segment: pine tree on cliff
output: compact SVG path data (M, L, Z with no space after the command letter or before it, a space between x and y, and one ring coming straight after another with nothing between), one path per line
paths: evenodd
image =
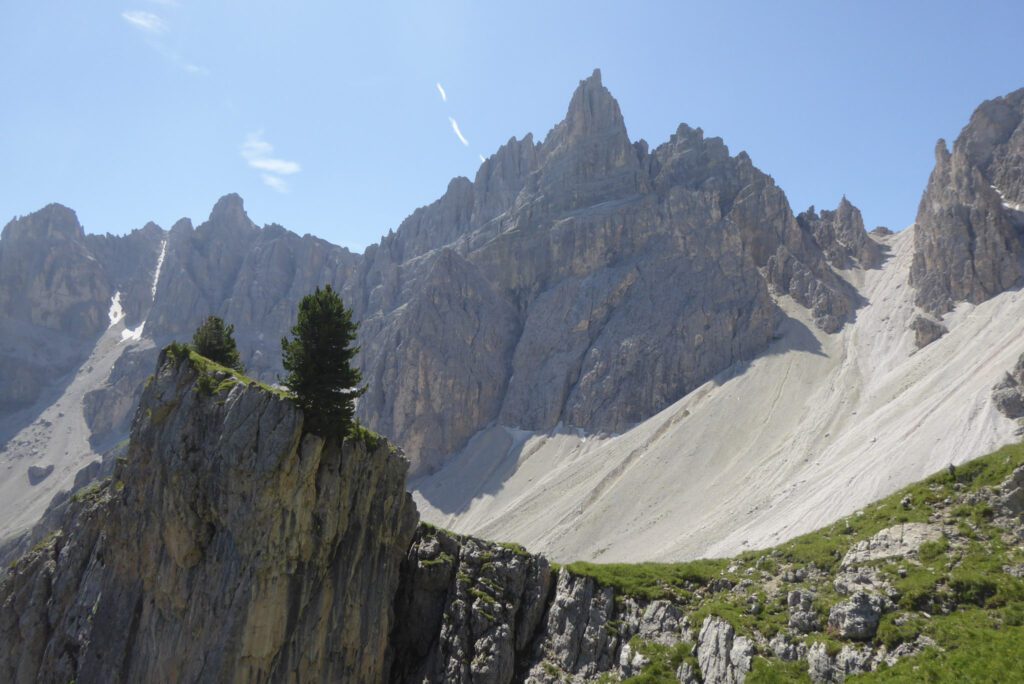
M351 364L360 348L353 346L359 324L352 321L352 311L346 308L337 293L328 285L301 299L299 306L298 321L291 331L294 339L282 338L283 367L288 373L283 381L295 395L298 405L303 409L309 430L324 437L344 437L352 426L356 398L366 392L366 387L359 387L362 380L360 371Z
M192 346L197 353L223 366L242 372L244 371L233 335L234 325L227 325L220 317L210 315L197 329L193 335Z

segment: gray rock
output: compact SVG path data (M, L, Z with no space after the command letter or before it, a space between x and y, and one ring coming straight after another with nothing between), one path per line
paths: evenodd
M1006 515L1014 516L1018 516L1024 512L1024 465L1014 470L1010 477L1000 485L997 503L1002 513Z
M1022 354L1012 370L1004 375L1003 379L994 386L992 395L994 404L998 410L1010 419L1018 419L1024 417L1024 354Z
M838 268L849 268L855 264L864 269L877 268L881 262L881 248L865 231L861 212L844 195L836 210L816 213L813 206L797 216L797 220L803 228L811 233L830 264Z
M698 639L696 653L705 684L741 684L750 670L755 649L753 644L747 637L737 637L733 628L728 622L716 616L708 616L703 622Z
M914 256L909 281L917 290L916 303L930 313L940 315L950 310L958 301L981 302L1019 284L1024 273L1024 247L1020 235L1024 204L1024 138L1024 88L1002 97L986 101L975 110L968 125L962 130L950 152L941 139L935 148L936 163L918 210L914 239Z
M948 329L941 323L927 316L918 315L911 322L910 327L915 333L915 346L920 349L939 339L947 333Z
M841 595L849 596L859 592L865 592L879 594L895 600L897 593L890 583L874 568L864 568L856 567L839 570L833 581L834 588Z
M768 645L772 653L777 657L785 661L793 661L802 659L806 657L808 648L804 643L791 641L789 637L779 632L770 640Z
M683 662L678 668L676 674L676 680L682 684L702 684L702 680L691 664L687 662Z
M820 622L813 604L815 593L804 590L794 590L787 595L787 604L789 611L788 626L802 635L820 629Z
M807 655L810 680L816 684L837 683L844 682L847 676L871 671L873 654L871 648L846 645L833 657L828 654L826 644L819 642L812 645L809 649Z
M871 538L854 544L848 551L842 560L841 567L844 569L870 561L893 557L904 557L916 551L924 542L939 539L943 534L941 526L927 523L904 523L880 531Z
M391 682L424 681L509 683L513 679L517 666L525 662L545 609L551 586L550 566L543 557L529 555L519 550L420 526L403 566L396 600L395 628L390 639Z
M554 597L548 609L547 617L537 641L530 676L538 682L550 681L546 665L552 664L565 673L587 678L609 670L620 662L616 655L619 640L610 626L614 613L614 594L611 588L598 586L591 578L574 576L567 572L560 572L558 578Z
M36 465L29 466L27 473L28 479L31 485L35 485L38 484L44 480L53 472L54 468L53 464L48 464L44 466Z
M876 632L882 615L891 605L887 600L879 595L858 591L847 600L833 606L830 612L828 622L829 628L836 631L839 636L845 639L866 640L873 638Z

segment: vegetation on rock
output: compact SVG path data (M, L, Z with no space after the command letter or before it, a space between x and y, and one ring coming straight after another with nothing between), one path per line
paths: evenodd
M239 372L244 372L244 367L241 362L236 343L233 336L234 326L224 322L221 318L211 315L198 327L193 336L192 347L197 353L216 363Z
M352 363L360 348L354 346L358 324L352 320L352 313L328 284L322 291L319 287L300 301L297 324L292 328L293 339L282 338L283 366L288 373L284 382L294 394L305 415L310 431L325 437L344 437L352 427L356 399L366 391L366 387L361 387L361 373Z

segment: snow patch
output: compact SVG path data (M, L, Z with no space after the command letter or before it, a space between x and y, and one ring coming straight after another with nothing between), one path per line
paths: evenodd
M126 329L121 332L121 342L132 341L138 341L142 339L143 330L146 322L144 320L136 329Z
M166 253L167 243L166 237L162 242L161 249L157 262L151 290L152 299L155 300L156 293L159 280ZM141 335L141 325L139 329Z
M108 312L109 322L108 328L112 327L123 319L125 315L121 301L121 295L120 291L116 291L111 300L111 304Z
M997 187L993 185L989 185L1000 197L1003 206L1014 211L1020 212L1024 212L1024 204L1016 203L1008 201L1002 191Z

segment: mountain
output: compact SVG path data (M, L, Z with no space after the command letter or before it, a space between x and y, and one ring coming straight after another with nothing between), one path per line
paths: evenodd
M1002 97L987 101L979 106L949 152L945 141L939 140L935 151L936 163L918 210L911 283L919 290L915 302L929 313L941 315L951 311L957 302L979 303L1021 284L1024 280L1024 112L1024 88Z
M721 140L685 126L655 150L629 140L618 106L596 72L574 92L565 118L540 142L512 139L481 166L474 181L454 179L442 199L417 211L363 255L271 225L260 228L250 220L238 195L224 196L198 228L185 218L166 231L152 224L123 238L86 235L71 210L55 205L9 223L0 242L0 304L14 324L4 327L0 364L12 370L0 431L19 480L31 465L56 468L34 491L11 493L12 506L27 511L23 520L12 520L6 530L22 529L56 489L69 486L77 468L126 436L130 414L158 348L173 339L186 339L206 315L217 314L234 324L242 357L253 376L272 383L281 372L277 342L291 325L296 301L319 284L333 283L361 321L361 366L370 389L359 405L360 419L403 444L415 474L435 470L481 430L496 423L541 431L567 425L593 433L620 432L657 412L726 368L753 359L768 347L782 314L773 297L788 294L813 312L814 324L831 332L843 327L856 305L855 293L831 270L812 230L797 223L782 191L743 154L731 156ZM55 440L46 425L60 425L81 410L85 419L64 427L69 439Z
M185 218L166 230L151 224L125 237L86 235L71 211L55 205L9 223L0 242L1 364L16 380L2 387L0 537L24 536L59 491L71 488L81 468L108 469L161 346L187 338L208 314L232 322L247 371L265 384L281 375L278 340L289 330L298 300L318 285L333 284L361 322L359 362L369 389L357 408L362 422L400 443L410 461L411 484L425 518L463 532L513 538L560 559L686 558L770 543L836 518L943 465L982 454L1012 437L1017 425L994 408L991 390L1020 354L1020 296L1013 289L947 315L920 302L928 287L911 275L923 252L919 235L955 233L943 223L897 233L865 232L860 212L845 197L834 211L793 213L783 191L742 152L733 156L723 142L685 124L656 148L630 139L618 105L596 72L579 84L561 121L542 140L513 138L481 165L474 179L455 178L441 199L416 211L363 255L248 218L239 196L225 195L198 227ZM1009 192L1020 158L1015 137L995 138L990 155L970 153ZM936 272L953 272L957 265L936 261Z
M858 673L950 676L991 680L1021 668L1024 556L1011 541L1024 534L1024 447L1011 447L951 472L944 471L809 536L736 558L665 565L569 565L557 568L518 545L489 542L421 524L403 481L407 464L387 442L374 436L340 443L305 432L302 413L278 391L217 366L177 345L163 351L134 418L130 446L110 477L77 491L55 529L0 577L0 679L7 682L220 681L275 682L575 682L640 681L732 684L752 677L834 683Z

